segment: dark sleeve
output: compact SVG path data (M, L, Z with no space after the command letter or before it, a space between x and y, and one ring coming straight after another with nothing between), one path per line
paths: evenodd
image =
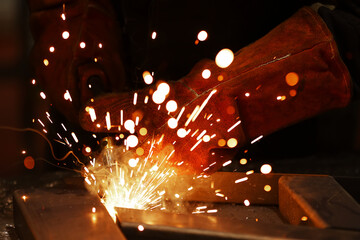
M339 5L336 9L332 10L328 8L323 6L318 9L318 13L323 19L334 36L336 42L341 56L349 71L352 78L354 93L354 98L360 99L360 15L360 8L359 3L355 3L355 1L344 1L348 4Z

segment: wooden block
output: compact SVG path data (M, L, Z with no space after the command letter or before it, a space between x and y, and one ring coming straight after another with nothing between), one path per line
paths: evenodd
M89 239L125 239L122 233L116 225L101 202L99 200L97 196L92 195L83 189L70 190L53 188L51 189L41 189L17 190L14 194L14 223L20 239L52 240ZM94 207L96 213L92 212Z
M197 240L202 239L270 239L334 239L338 240L360 239L360 232L329 229L321 229L310 227L286 225L266 224L258 222L238 222L212 215L177 214L158 211L147 211L131 209L116 208L118 219L118 223L122 231L128 239L184 239L188 240L193 239Z
M290 223L295 225L304 224L312 225L321 228L332 228L354 230L360 231L360 205L330 176L284 176L279 179L279 207L282 214Z

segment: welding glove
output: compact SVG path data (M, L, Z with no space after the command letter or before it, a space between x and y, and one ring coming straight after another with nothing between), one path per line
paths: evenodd
M120 29L113 8L109 0L28 0L30 11L30 23L34 41L31 57L32 64L34 68L36 80L40 81L45 93L59 111L72 121L78 123L78 115L80 106L99 93L104 92L127 90L125 80L125 72L122 60L121 45L121 39L118 30Z
M237 52L231 65L226 68L221 68L213 61L205 60L197 64L187 76L176 82L169 82L170 90L165 100L161 99L159 92L166 90L163 85L151 86L134 93L111 95L97 99L88 105L96 112L96 117L90 118L89 109L83 111L80 121L85 130L97 132L123 132L126 119L132 119L137 125L134 130L141 144L128 146L134 148L157 144L167 149L165 154L156 161L168 161L175 166L184 167L190 171L209 173L217 169L230 159L224 155L222 150L229 150L251 143L275 131L330 109L347 106L351 97L351 86L349 72L340 57L332 35L321 18L311 8L303 8L259 40ZM175 112L169 112L165 107L170 100L175 100L178 106ZM147 128L147 135L142 137L141 128ZM172 124L168 124L169 118L175 118ZM153 103L151 95L159 104ZM146 105L146 99L148 95L150 99Z

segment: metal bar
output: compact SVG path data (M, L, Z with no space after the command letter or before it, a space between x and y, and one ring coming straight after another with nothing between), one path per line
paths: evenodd
M46 240L51 239L55 240L86 239L125 239L122 233L114 223L112 219L103 205L96 196L92 195L83 189L70 190L68 189L53 189L39 189L17 190L14 194L14 221L17 233L21 239L27 239Z
M334 228L360 231L360 205L330 176L282 176L279 181L279 207L282 214L290 223L295 225L302 224L312 225L321 228Z
M310 227L300 226L267 224L256 222L235 222L228 219L216 216L202 215L180 214L169 213L160 211L147 211L131 209L116 208L118 219L118 223L123 233L130 239L198 239L292 239L360 239L360 232L329 229L321 229Z

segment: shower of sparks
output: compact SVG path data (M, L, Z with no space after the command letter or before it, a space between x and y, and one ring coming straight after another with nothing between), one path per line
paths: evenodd
M162 133L157 136L142 124L142 117L137 116L129 120L129 113L122 109L118 112L106 112L105 117L99 114L99 118L105 119L105 124L99 125L94 107L89 106L85 108L96 128L111 130L118 129L119 131L114 138L120 143L120 147L109 142L100 154L93 152L91 148L81 143L71 128L67 129L63 123L59 123L65 132L57 132L55 141L68 147L82 149L84 155L89 157L89 166L82 166L84 179L91 191L100 196L102 202L113 217L115 213L114 207L119 207L141 209L166 209L162 204L168 193L161 187L177 174L177 167L187 165L193 159L183 159L174 161L174 156L179 154L174 146L192 140L184 151L195 152L204 144L212 144L218 147L226 147L233 148L238 145L238 140L230 135L230 132L241 124L240 118L235 118L232 125L227 129L228 137L218 135L214 132L220 127L221 117L212 112L208 112L207 106L217 92L217 89L210 89L204 101L195 106L179 106L177 101L169 99L171 89L168 83L162 82L146 96L134 92L132 102L134 106L143 104L157 104L158 111L166 111L168 116L166 128L173 132L175 137L170 143L166 142L168 134ZM224 68L230 66L234 59L234 53L229 49L223 49L216 55L215 62L219 68ZM229 166L233 160L220 161L213 161L207 165L201 165L202 172L193 179L208 178L205 172L217 166ZM201 73L203 80L215 78L219 81L226 81L225 75L215 75L214 69L203 69ZM150 85L154 83L154 72L144 71L142 75L145 84ZM285 78L289 86L295 86L298 80L296 73L289 73ZM206 206L198 206L193 213L217 213L218 209L210 209ZM48 125L57 123L50 118L50 114L46 111L46 116L49 121L37 119L46 134L44 121ZM196 44L208 39L208 33L202 29L197 36ZM80 41L77 46L82 51L88 51L92 48L91 44ZM66 40L70 38L70 32L63 28L57 37ZM44 58L42 63L49 69L54 66L52 58ZM48 54L55 56L60 51L49 43ZM63 89L65 101L72 102L72 98L68 90ZM264 165L261 171L264 175L271 172L271 168ZM214 193L218 197L228 199L218 188ZM183 198L182 193L170 193L179 201ZM63 3L63 11L60 16L61 20L66 21L65 8ZM235 180L236 183L247 181L249 177L245 177ZM153 31L151 35L152 40L157 38L157 32ZM104 48L103 43L95 43L99 49ZM44 92L40 92L40 97L45 100L46 96ZM285 100L286 96L276 96L278 100ZM144 226L138 225L138 231L144 231ZM271 187L267 184L263 190L270 191ZM95 56L90 56L96 62L101 60ZM261 139L262 135L252 141L252 144ZM116 114L117 118L116 122L110 118ZM244 203L247 207L251 203L245 199ZM191 192L194 188L191 185L187 190ZM35 86L37 80L33 79L31 83ZM140 141L143 137L147 139L145 143ZM251 170L245 174L249 175L255 171ZM90 211L96 213L95 206ZM245 97L249 97L250 93L245 93ZM93 139L98 137L93 133ZM244 161L240 164L246 164L247 160ZM23 196L24 202L27 196Z

